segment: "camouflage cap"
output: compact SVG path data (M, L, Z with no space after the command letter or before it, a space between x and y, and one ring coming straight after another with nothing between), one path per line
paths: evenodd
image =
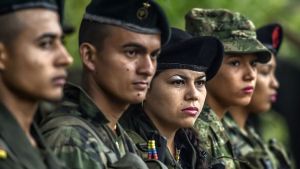
M209 9L193 8L187 13L185 17L186 21L186 30L190 33L195 36L213 36L219 38L223 44L225 53L228 54L257 54L259 62L265 63L270 60L271 54L269 50L257 40L256 36L255 27L252 21L244 16L237 12L232 12L228 10L224 9Z

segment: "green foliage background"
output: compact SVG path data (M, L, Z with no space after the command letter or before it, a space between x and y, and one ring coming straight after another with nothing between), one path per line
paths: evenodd
M292 60L294 62L300 63L300 57L298 56L300 47L300 39L298 29L300 26L300 2L297 0L156 0L163 8L165 10L171 25L177 27L184 29L184 16L187 11L193 7L206 8L225 8L239 12L250 18L255 24L258 27L271 22L277 22L283 24L285 33L289 33L294 40L285 37L280 53L281 57ZM80 23L86 6L90 0L66 0L65 23L73 25L76 29L76 33L70 36L66 37L66 44L69 51L74 58L75 62L73 66L76 67L80 66L80 61L78 51L78 43L77 35Z

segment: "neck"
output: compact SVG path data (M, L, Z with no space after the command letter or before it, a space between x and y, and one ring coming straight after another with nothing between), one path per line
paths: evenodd
M216 114L220 120L223 118L228 108L228 105L227 107L224 103L223 105L220 101L218 101L213 97L208 94L206 100L207 103L210 107Z
M0 99L3 104L9 111L16 120L20 126L21 128L25 133L30 142L33 146L35 146L35 142L31 135L30 130L33 120L33 119L38 107L38 101L33 99L23 97L24 94L19 95L5 87L4 83L0 83L1 87L0 88Z
M83 87L88 94L92 99L96 105L102 112L109 122L108 125L114 132L118 121L126 109L128 108L129 104L122 101L117 101L119 100L112 96L108 93L95 82L93 78L89 78L89 75L86 75L85 82L83 83Z
M229 111L231 115L240 128L243 128L244 130L246 123L247 119L249 115L249 113L246 109L245 107L230 107Z
M167 146L172 155L175 156L175 145L174 141L176 133L177 132L179 128L177 127L171 128L172 125L168 125L167 123L162 122L162 120L159 120L154 117L149 111L145 110L145 112L151 120L156 128L159 132L161 136L165 137L167 141Z

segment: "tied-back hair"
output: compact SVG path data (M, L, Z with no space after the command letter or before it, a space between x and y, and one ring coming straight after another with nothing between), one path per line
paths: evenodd
M185 128L184 130L189 139L196 151L196 156L197 154L196 160L197 158L196 165L196 169L209 169L209 161L207 153L200 145L200 141L198 133L192 128Z

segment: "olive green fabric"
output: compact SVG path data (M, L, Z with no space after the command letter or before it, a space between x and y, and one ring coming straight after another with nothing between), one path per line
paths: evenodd
M49 148L45 145L44 141L41 136L39 131L34 122L31 127L31 133L37 144L37 148L33 147L30 143L27 137L16 120L12 115L6 108L5 106L0 103L0 168L3 169L63 169L63 166L52 153Z

